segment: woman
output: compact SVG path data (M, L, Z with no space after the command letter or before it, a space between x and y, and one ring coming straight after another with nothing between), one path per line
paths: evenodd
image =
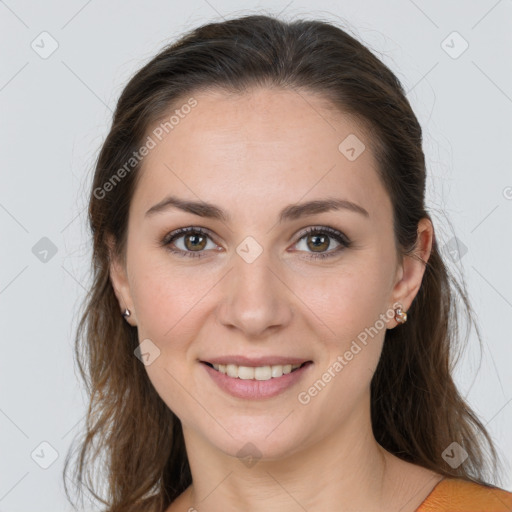
M498 457L488 432L454 386L450 363L456 337L456 301L425 204L425 169L421 128L395 75L367 49L338 27L319 21L284 22L270 16L249 16L199 27L159 53L132 78L120 97L111 129L99 155L91 193L89 215L93 236L94 281L77 334L77 358L90 392L87 432L81 443L77 469L79 482L101 449L105 457L108 512L132 511L303 510L342 511L512 510L512 494L489 484L485 442L496 470ZM463 289L453 281L469 316L472 311Z

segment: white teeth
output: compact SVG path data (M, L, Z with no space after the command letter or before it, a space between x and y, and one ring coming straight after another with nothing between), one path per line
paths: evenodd
M293 370L300 367L300 364L294 365L289 364L285 365L278 365L255 367L239 366L232 364L223 365L221 364L213 364L214 369L233 378L239 378L243 380L249 380L253 379L260 380L268 380L272 378L276 378L289 373Z

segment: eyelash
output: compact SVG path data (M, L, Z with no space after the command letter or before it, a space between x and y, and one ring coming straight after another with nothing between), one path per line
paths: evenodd
M327 258L335 256L343 250L350 247L352 243L344 234L339 231L326 226L324 227L311 227L306 229L301 235L296 243L300 242L302 239L311 234L327 234L341 244L335 249L328 252L320 253L310 253L309 258L314 260ZM168 251L181 257L205 257L204 251L187 251L172 249L170 244L182 236L190 233L199 234L211 238L208 232L201 228L197 227L188 227L178 229L166 235L161 243Z

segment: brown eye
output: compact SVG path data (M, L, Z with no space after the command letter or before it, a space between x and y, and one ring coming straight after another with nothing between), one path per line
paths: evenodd
M307 244L309 248L316 252L321 252L329 248L330 242L329 236L323 235L314 234L306 236L308 240Z
M213 249L217 247L215 243L211 239L210 235L200 228L189 227L185 228L181 228L169 234L162 240L161 244L165 247L172 253L180 256L197 257L205 256L207 253L204 249ZM209 240L212 246L208 247Z
M206 244L207 237L201 234L187 234L183 236L184 240L184 244L187 249L193 251L197 250L201 250L205 248Z
M296 245L299 246L304 239L306 248L298 248L310 254L308 257L312 259L325 258L338 255L343 250L350 247L352 243L342 232L329 227L312 227L303 232L301 237Z

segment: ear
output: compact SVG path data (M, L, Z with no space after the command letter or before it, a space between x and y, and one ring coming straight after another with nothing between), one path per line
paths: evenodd
M422 218L418 224L416 246L412 255L404 256L403 261L398 271L398 280L393 288L392 299L392 304L401 303L403 311L407 312L410 307L420 288L424 274L427 262L430 256L434 237L434 231L432 223L429 218ZM389 328L395 327L398 323L393 319L389 324Z
M109 234L107 236L107 244L109 252L109 266L110 280L111 282L120 307L120 314L122 314L127 307L130 311L130 316L126 317L126 321L132 326L136 326L136 319L135 310L130 292L130 288L127 276L126 265L116 253L115 250L115 241L113 235Z

